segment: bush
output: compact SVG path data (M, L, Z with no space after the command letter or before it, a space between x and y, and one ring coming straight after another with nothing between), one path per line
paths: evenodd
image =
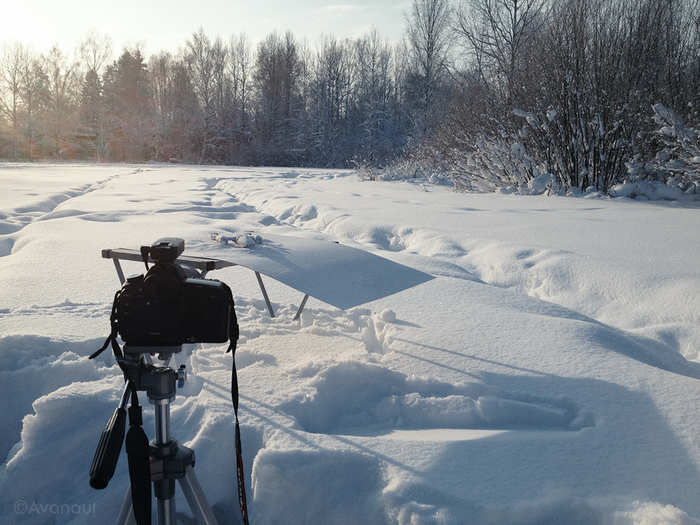
M512 138L496 138L483 135L479 135L470 150L464 151L454 148L450 151L450 171L449 176L455 189L462 191L493 191L501 189L523 193L530 193L530 182L540 178L544 173L542 166L529 155L522 143Z
M659 149L651 160L641 161L638 157L628 162L627 166L630 180L657 181L678 189L687 194L700 194L700 130L686 126L680 117L661 103L653 104L654 120L658 127L655 133L659 143Z

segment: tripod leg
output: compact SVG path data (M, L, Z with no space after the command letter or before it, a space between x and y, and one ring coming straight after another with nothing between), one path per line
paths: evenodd
M158 521L158 525L176 525L175 502L174 496L168 499L157 499Z
M134 516L131 495L131 491L129 487L127 487L126 495L122 504L118 518L115 525L136 525L136 521Z
M196 518L201 525L219 525L211 508L207 502L204 492L195 475L193 468L191 466L186 469L185 477L179 479L181 487L195 518Z

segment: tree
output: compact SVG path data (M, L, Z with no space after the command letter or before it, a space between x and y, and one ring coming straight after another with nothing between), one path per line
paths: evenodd
M302 98L301 80L305 65L302 60L297 43L292 34L288 31L283 37L276 33L271 33L257 46L255 71L253 78L256 94L255 117L258 162L268 163L276 165L287 165L297 161L300 150L300 126L305 108L305 103Z
M201 139L202 135L200 131L204 126L204 119L187 66L183 60L176 60L172 65L169 84L168 109L169 120L166 138L166 143L173 150L172 158L197 160L202 149Z
M89 72L91 70L100 75L103 67L110 59L112 55L112 45L111 38L107 35L101 34L95 31L90 31L79 47L79 53L83 64Z
M20 80L20 95L22 103L22 131L26 140L26 155L31 160L41 155L41 148L44 137L42 131L42 122L48 99L48 78L45 71L42 57L28 59L22 66Z
M82 142L86 154L91 156L97 161L102 161L106 155L105 114L102 83L95 69L90 68L86 73L82 83L80 99L78 139Z
M9 121L10 126L11 158L17 160L19 153L20 127L19 115L21 108L22 73L26 63L30 60L28 51L22 44L16 43L4 47L0 59L0 115Z
M436 107L436 97L440 90L441 83L448 70L448 55L450 48L450 24L451 10L448 0L413 0L411 11L407 21L407 34L410 54L412 59L412 79L417 115L417 129L419 137L427 136L439 118L435 113Z
M109 36L90 31L79 47L79 52L83 74L80 89L80 96L77 137L81 144L83 151L82 155L92 157L97 161L103 161L107 153L105 111L105 103L103 91L103 84L100 76L104 67L110 59L112 54L112 44Z
M60 50L54 46L50 51L45 61L46 72L48 81L47 88L47 134L52 139L51 155L58 158L75 153L76 147L72 142L72 137L76 124L75 118L76 114L75 109L79 97L78 78L76 74L77 64L69 62Z
M182 58L175 58L168 53L164 52L151 58L149 66L155 116L155 129L154 154L156 159L169 160L173 159L197 161L201 157L204 124L201 109L190 76L188 67Z
M374 164L382 164L393 156L393 151L402 147L399 130L393 112L395 108L395 94L392 73L393 52L389 44L381 39L377 31L373 30L368 34L356 40L354 44L355 78L353 90L353 105L349 133L353 136L356 143L351 156L357 156L364 161Z
M103 81L107 126L107 145L110 158L117 161L134 160L144 160L150 158L152 143L151 139L153 128L152 100L150 95L147 71L141 52L138 48L131 50L125 50L117 61L107 67Z
M222 161L225 157L228 139L226 121L230 119L231 107L231 91L226 69L228 50L221 39L217 37L212 43L201 28L187 42L187 53L186 58L192 83L198 96L204 115L204 134L200 156L200 162L211 161Z
M233 112L231 125L233 134L231 150L229 160L238 163L247 163L250 159L250 89L252 69L252 53L250 43L246 35L242 33L236 37L231 37L229 44L229 74L232 82Z
M510 109L526 100L528 95L526 79L533 77L531 54L536 40L541 36L540 31L546 19L547 0L462 0L457 11L454 29L462 44L473 60L473 65L483 81L505 103L505 107Z
M170 117L169 112L169 91L173 59L171 54L167 52L162 52L157 55L151 57L149 61L149 68L151 91L153 99L155 119L154 118L155 130L155 149L154 154L156 159L163 160L170 158L167 145L167 131Z
M321 166L333 166L342 164L343 159L347 158L347 152L351 149L348 143L351 139L349 135L348 116L352 101L352 90L354 78L354 66L352 58L352 50L348 42L340 42L333 38L327 38L315 58L311 92L311 115L313 126L312 138L313 157Z

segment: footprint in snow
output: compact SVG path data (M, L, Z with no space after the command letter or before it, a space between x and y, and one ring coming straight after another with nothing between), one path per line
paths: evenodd
M356 362L344 362L327 367L317 372L308 382L308 390L282 405L282 409L294 417L301 428L307 432L337 434L382 434L398 429L499 429L576 430L593 424L591 415L580 411L572 401L558 398L545 398L522 393L504 392L480 383L453 384L412 377L375 365Z

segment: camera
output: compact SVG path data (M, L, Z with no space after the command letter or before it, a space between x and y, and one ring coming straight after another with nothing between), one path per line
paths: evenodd
M124 342L133 347L154 346L177 346L187 343L220 343L237 340L238 327L231 290L224 282L201 278L196 270L177 263L177 258L183 253L185 244L182 238L163 238L148 246L141 247L141 255L148 269L146 273L128 277L115 299L114 318L118 332ZM149 259L155 263L149 269L147 263Z

